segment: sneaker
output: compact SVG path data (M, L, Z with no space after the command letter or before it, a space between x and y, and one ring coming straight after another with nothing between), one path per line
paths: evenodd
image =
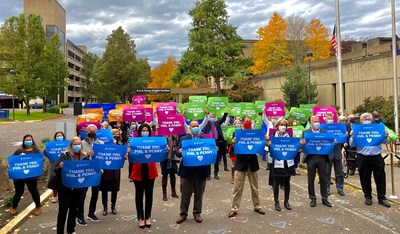
M99 220L95 214L88 214L87 218L92 221L94 222L98 222Z
M80 226L87 226L87 222L83 219L79 219L78 217L77 222L77 224Z

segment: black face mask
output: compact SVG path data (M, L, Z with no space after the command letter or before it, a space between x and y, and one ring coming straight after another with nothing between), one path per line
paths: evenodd
M114 136L114 139L118 141L120 138L119 136Z
M90 138L95 138L96 137L96 133L95 132L91 132L86 135Z

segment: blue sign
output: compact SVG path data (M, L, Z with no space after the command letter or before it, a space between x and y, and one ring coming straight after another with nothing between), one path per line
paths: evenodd
M161 162L165 160L166 154L167 141L165 137L136 137L130 139L130 145L131 151L129 155L129 162L137 163Z
M262 154L264 150L265 144L266 143L264 139L265 132L262 130L237 130L236 129L235 134L236 141L234 149L235 154Z
M8 162L9 166L8 173L10 179L23 179L37 177L42 175L43 169L43 156L42 152L37 154L31 154L13 155L8 157Z
M337 123L335 124L320 124L320 128L327 131L328 133L332 133L335 135L336 139L336 143L340 143L343 144L347 142L346 129L346 124L342 123Z
M114 138L110 129L100 129L96 131L96 138L97 138L105 143L103 144L113 144L113 142ZM86 137L86 132L80 132L80 137L81 139L85 139Z
M332 133L317 133L305 132L304 134L304 138L306 142L304 146L304 152L305 154L318 155L325 155L332 154L334 150L334 145L335 135Z
M182 162L184 166L203 166L208 165L215 164L217 155L215 139L207 138L198 139L182 140L182 155L183 159Z
M376 146L381 145L386 138L385 126L382 124L357 124L352 126L353 134L354 145L357 146Z
M123 168L125 160L124 156L127 152L127 146L125 145L114 145L106 144L108 145L102 144L93 144L94 158L95 159L97 159L101 161L101 167L102 169L111 170L117 170Z
M99 160L64 160L64 165L62 169L62 181L63 185L69 188L84 188L88 187L100 185L101 175L100 171L101 169L101 164Z
M45 149L45 154L51 162L56 162L58 159L61 153L64 153L67 149L70 143L69 139L65 141L49 141L45 143L46 151Z
M279 160L287 160L294 159L299 151L300 149L300 140L302 139L295 137L271 137L270 153L272 158Z

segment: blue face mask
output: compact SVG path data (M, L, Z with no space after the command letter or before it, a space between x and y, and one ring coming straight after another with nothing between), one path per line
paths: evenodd
M80 152L81 148L81 145L73 145L72 148L75 153L76 153Z
M200 132L200 128L198 127L193 127L192 130L192 132L194 135L198 135Z
M362 124L371 124L371 121L366 120L362 122L364 123Z
M64 139L64 137L62 136L57 136L56 139L56 141L63 141Z
M216 119L214 118L210 118L210 122L215 122Z
M141 136L144 137L149 137L149 132L141 132Z
M33 145L33 141L25 141L24 144L24 146L29 147Z
M334 121L330 119L330 120L325 121L329 124L335 123L334 122Z

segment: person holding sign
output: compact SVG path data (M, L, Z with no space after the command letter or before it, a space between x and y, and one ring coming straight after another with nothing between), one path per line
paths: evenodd
M366 205L372 205L372 198L371 177L373 173L377 191L378 203L386 208L391 206L385 197L386 193L386 184L385 163L382 157L382 148L381 144L389 141L388 136L388 132L384 130L384 124L372 124L373 118L370 113L365 113L360 116L361 125L354 125L353 129L350 133L350 138L349 142L350 146L356 146L358 158L357 159L357 163L361 185L364 195Z
M138 133L138 129L140 125L135 121L131 121L129 125L129 129L127 131L127 142L129 143L131 138L137 137ZM132 172L133 165L130 161L129 164L128 177L129 179ZM130 182L133 182L131 179Z
M96 137L97 127L96 125L92 124L91 124L87 126L86 131L86 137L82 142L82 146L83 150L87 153L88 158L90 159L94 156L93 145L94 144L104 144L104 142L100 140ZM89 210L87 218L94 222L98 222L99 221L98 217L94 214L96 210L96 206L98 198L99 190L99 186L92 186L91 192L91 197L89 206ZM84 218L84 205L87 191L87 187L86 190L82 195L78 208L78 221L77 221L80 226L87 226L87 224Z
M57 131L54 135L54 141L60 141L58 142L64 141L67 139L62 131ZM49 166L48 171L47 178L50 178L51 173L54 171L55 167L55 162L53 162L49 161ZM56 187L53 191L51 202L53 203L57 203L58 199L58 192ZM47 156L45 152L46 152L46 146L44 146L43 149L44 155Z
M73 160L77 161L82 160L87 160L87 154L83 149L81 139L78 137L73 137L66 151L60 155L59 159L56 163L55 167L55 171L58 179L58 184L59 206L57 218L57 233L60 234L64 233L65 223L67 219L67 233L74 233L76 224L75 221L77 217L78 207L79 201L86 189L84 188L74 188L74 189L64 186L62 179L62 173L66 173L62 169L64 165L64 161L69 160ZM66 218L68 213L68 219Z
M270 146L271 157L273 157L272 167L270 170L270 174L273 178L273 188L275 207L275 211L282 211L279 202L279 188L282 184L284 188L284 207L288 210L292 209L289 203L290 185L290 179L292 175L295 175L295 164L293 159L283 160L276 159L272 156L274 156L275 148L280 148L276 145L271 145L272 143L269 136L266 137L268 146ZM288 121L284 119L280 119L276 124L276 129L278 130L274 133L272 137L287 137L287 138L291 137L286 131L288 125Z
M197 223L202 223L202 217L200 216L202 211L203 196L205 189L206 183L206 179L209 175L210 171L210 165L202 166L185 166L182 159L180 165L178 174L181 178L181 194L180 213L179 217L176 221L177 224L181 224L187 219L190 202L192 194L194 192L194 199L193 212L194 218ZM182 136L178 148L178 152L181 157L182 154L182 141L187 140L194 139L198 139L205 138L201 134L201 132L198 121L191 121L190 125L189 134Z
M151 220L150 222L153 200L153 191L155 179L158 177L158 173L156 163L152 162L153 163L133 163L132 173L130 177L134 182L135 190L135 202L137 213L137 218L139 221L139 226L142 230L146 227L151 228ZM151 136L151 129L150 124L144 123L139 126L138 132L138 137L147 137ZM145 205L143 205L143 199L145 199Z
M257 154L236 154L235 167L235 173L233 195L232 208L228 215L229 218L235 217L238 212L243 191L245 179L248 175L251 191L252 201L253 201L254 211L262 215L265 215L265 211L261 208L259 196L258 181L258 176L257 172L260 168L258 163ZM250 116L245 116L243 119L242 129L247 131L252 129L252 120ZM231 140L234 145L236 144L236 136Z
M170 178L171 192L171 196L175 198L179 198L179 197L176 192L176 175L178 168L177 162L178 164L179 160L179 157L178 159L177 154L179 143L179 136L177 135L169 135L168 137L167 135L167 140L169 149L167 152L165 160L162 162L160 162L160 166L162 171L162 183L163 201L167 201L168 200L167 196L167 192L168 176L168 174Z
M307 163L308 179L308 191L310 200L311 200L310 204L311 208L316 206L316 199L315 188L314 183L317 170L318 170L318 174L320 182L320 191L322 199L322 204L328 207L332 207L331 203L328 200L327 182L326 173L326 167L328 163L328 154L310 153L305 155L304 163ZM320 121L318 116L311 116L310 121L310 128L305 130L302 137L301 143L303 146L309 143L305 139L305 134L309 134L326 133L326 131L320 128Z
M18 179L13 180L15 191L13 198L13 203L10 212L13 216L17 214L17 208L22 196L24 192L25 184L26 184L34 202L36 207L34 213L36 216L41 214L42 212L41 204L40 199L40 195L37 187L38 177L32 177L34 178ZM36 145L32 135L28 134L23 137L22 145L21 148L17 149L14 153L12 157L15 157L23 155L34 154L40 153L40 151ZM10 167L10 165L7 166Z

